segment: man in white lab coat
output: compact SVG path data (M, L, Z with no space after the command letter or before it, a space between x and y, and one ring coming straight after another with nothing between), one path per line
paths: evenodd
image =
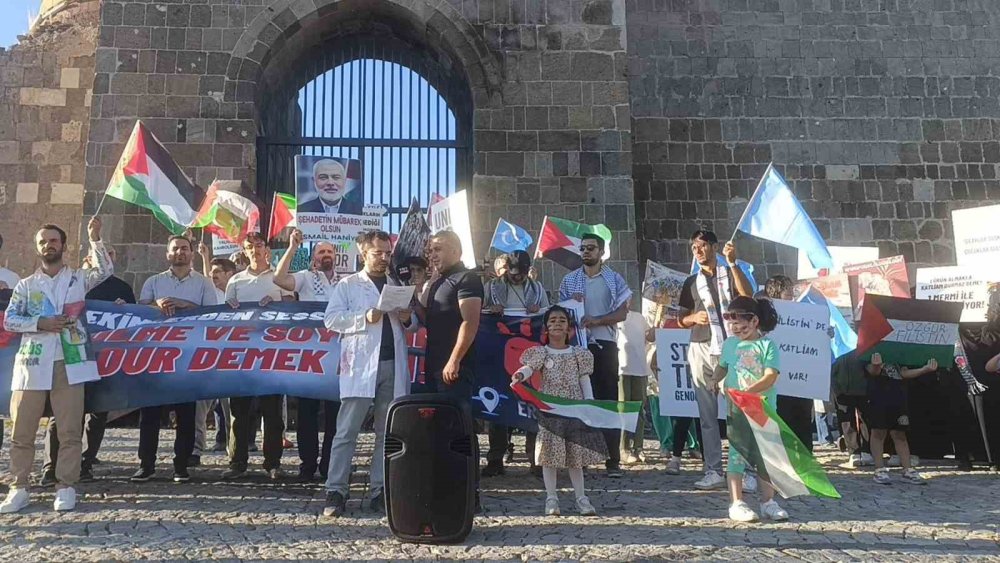
M324 515L339 516L344 514L349 491L349 477L358 434L368 410L374 401L376 438L371 471L371 509L384 511L383 478L383 457L387 411L391 400L407 393L409 382L407 368L407 347L403 329L410 324L412 312L408 309L386 312L376 309L384 285L396 285L387 275L391 254L391 242L388 234L382 231L363 233L357 240L364 265L363 270L340 280L334 288L327 307L325 319L326 327L341 334L341 351L339 373L341 405L337 421L326 485L327 497Z
M85 327L82 320L86 293L110 277L114 268L101 240L101 222L95 216L88 225L91 269L77 270L64 265L63 258L67 238L64 230L54 225L44 225L35 233L35 243L42 265L35 273L17 283L5 313L4 329L22 334L22 343L15 357L12 382L11 414L13 429L10 452L10 471L14 480L7 497L0 505L0 513L18 512L29 504L30 475L35 453L35 439L40 419L48 401L59 424L57 430L60 444L57 458L55 511L73 510L76 503L75 485L80 477L82 450L82 427L84 412L84 382L100 380L95 359L87 356Z

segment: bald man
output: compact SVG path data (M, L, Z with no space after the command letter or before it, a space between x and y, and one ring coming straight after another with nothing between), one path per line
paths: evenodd
M344 164L334 159L323 159L315 163L313 169L313 177L314 187L318 195L316 199L302 202L297 207L297 211L305 213L352 214L359 215L363 213L363 202L361 198L353 197L347 197L349 192L347 185L347 172Z

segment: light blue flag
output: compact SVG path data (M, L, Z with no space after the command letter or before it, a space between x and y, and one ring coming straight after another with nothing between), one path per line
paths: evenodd
M737 227L741 231L757 237L797 248L805 252L815 269L833 269L833 261L825 242L780 173L770 164L757 187Z
M527 251L532 244L533 240L526 230L518 226L508 222L500 217L490 246L506 253L512 252L518 250Z
M753 293L757 293L759 289L758 285L754 277L754 272L755 270L753 265L737 258L737 265L747 278L751 285ZM694 275L700 271L700 266L696 260L692 259L691 275ZM721 254L717 254L717 263L721 265L727 264L726 259Z
M809 289L798 298L800 302L815 304L826 304L830 312L830 323L834 330L834 335L831 341L832 357L834 361L838 358L854 350L857 346L858 337L839 309L823 296L821 292L810 285Z

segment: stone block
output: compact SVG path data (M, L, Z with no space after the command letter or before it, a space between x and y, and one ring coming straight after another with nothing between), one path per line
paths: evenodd
M39 183L17 183L15 202L17 203L30 204L38 203Z
M62 68L60 76L60 88L80 88L80 83L81 69L77 68Z
M826 178L830 180L857 180L860 176L859 169L859 165L826 165Z
M20 151L20 143L17 141L0 141L0 164L21 164Z
M71 121L68 123L61 124L61 140L65 142L80 142L83 124L81 121Z
M66 90L60 89L28 87L30 88L20 88L20 105L33 106L66 107Z
M67 183L53 183L51 186L51 196L50 203L55 204L65 204L82 205L84 196L84 188L83 184Z

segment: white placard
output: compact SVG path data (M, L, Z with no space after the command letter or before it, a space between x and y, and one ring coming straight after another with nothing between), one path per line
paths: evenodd
M380 311L387 312L405 309L409 309L416 286L395 286L387 283L383 288L380 294L376 307Z
M665 416L698 418L699 414L694 385L687 354L690 338L690 329L657 329L655 334L657 367L659 371L660 405L660 414ZM727 414L726 400L720 393L718 413L719 419L725 419Z
M918 268L916 274L916 299L922 299L961 302L965 303L960 322L985 322L989 296L988 291L990 282L1000 282L1000 272L995 268L988 268L978 265L973 267L965 266L954 266L927 268Z
M217 235L212 235L212 253L213 257L218 257L229 258L232 254L241 250L240 246Z
M827 246L833 261L834 267L826 274L833 274L841 272L844 265L871 261L879 259L879 248L873 247ZM819 277L821 272L813 267L806 254L800 250L798 254L798 260L797 279L802 280Z
M773 304L779 316L779 323L775 330L767 335L779 348L780 375L777 387L778 394L787 396L825 400L830 400L831 351L829 329L830 323L828 306L790 301L773 300Z
M645 338L647 326L646 320L642 314L634 311L629 311L626 320L619 324L617 337L619 352L619 373L624 376L650 376L650 370L646 355L647 343Z
M996 263L1000 256L1000 205L957 210L952 211L952 219L955 243L956 263L960 266L974 266L986 263Z
M476 268L477 264L473 247L467 193L464 189L430 206L428 214L430 218L429 224L432 234L445 230L451 230L457 234L462 244L462 261L467 268Z

